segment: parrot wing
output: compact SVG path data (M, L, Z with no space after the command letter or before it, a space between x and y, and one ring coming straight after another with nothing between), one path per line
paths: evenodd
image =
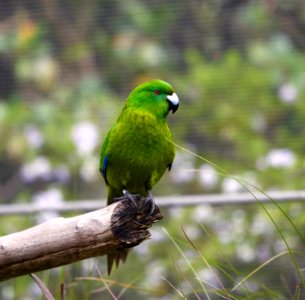
M111 131L113 130L110 130L107 135L103 144L101 152L100 163L100 172L103 177L105 181L106 185L108 185L107 177L106 176L106 172L108 163L107 148L109 143Z
M102 175L105 181L106 185L108 185L107 176L107 168L109 160L108 161L107 148L109 143L110 137L112 130L110 130L107 135L103 144L101 152L100 165L100 172ZM118 268L118 266L120 261L125 262L126 259L129 251L129 249L124 248L126 249L120 249L112 253L107 255L108 275L110 275L114 262ZM108 205L109 203L109 198L108 200Z

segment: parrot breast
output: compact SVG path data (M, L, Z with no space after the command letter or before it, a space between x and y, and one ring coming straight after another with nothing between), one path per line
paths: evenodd
M148 112L127 110L119 119L112 131L107 151L108 162L106 175L108 184L114 188L120 190L126 189L131 193L147 195L147 191L151 189L159 180L165 171L171 164L174 158L174 145L168 140L171 140L171 134L167 125L166 120L159 120L153 115Z

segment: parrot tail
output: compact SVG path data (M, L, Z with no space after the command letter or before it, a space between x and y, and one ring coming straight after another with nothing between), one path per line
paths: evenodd
M115 262L117 268L120 262L120 260L123 264L125 262L130 249L126 248L122 248L112 253L107 255L108 277L111 273L114 262Z

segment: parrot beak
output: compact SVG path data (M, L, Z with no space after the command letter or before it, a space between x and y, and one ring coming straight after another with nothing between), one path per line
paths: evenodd
M172 113L175 113L177 110L179 106L179 99L176 93L172 93L171 95L167 95L166 99L169 104L169 112L171 109Z

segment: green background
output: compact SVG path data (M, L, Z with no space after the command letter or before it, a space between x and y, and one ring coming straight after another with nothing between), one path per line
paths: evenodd
M104 183L98 171L99 155L102 141L111 125L115 121L127 95L137 84L152 78L160 78L172 83L182 104L176 114L169 116L169 123L176 143L211 161L232 174L266 191L303 189L305 180L305 6L303 1L253 1L247 0L191 1L110 1L106 0L74 1L8 1L0 0L0 203L25 203L34 202L43 204L85 199L104 199L106 192ZM289 218L273 204L265 206L296 255L298 269L293 263L284 241L263 208L257 204L213 207L207 205L189 208L176 207L164 210L164 220L152 227L152 238L133 250L126 263L113 273L108 284L115 295L124 299L208 299L201 285L207 287L210 299L220 299L219 293L230 290L237 282L270 258L275 259L252 276L244 287L231 293L238 299L301 299L303 290L297 270L302 273L304 244L289 222L290 218L302 234L305 220L302 203L280 205ZM171 173L165 175L153 191L154 195L178 195L245 191L241 185L198 157L179 149ZM105 258L88 260L37 274L58 299L61 282L66 284L67 299L112 299L99 275L107 280ZM21 277L0 284L0 299L40 299L41 292L29 277ZM21 230L58 215L54 212L30 216L2 216L0 220L0 234L4 235ZM161 227L166 229L179 245L181 253ZM181 225L198 250L194 250L182 231ZM95 277L95 281L84 280L77 277ZM206 265L202 254L212 267L215 273Z

